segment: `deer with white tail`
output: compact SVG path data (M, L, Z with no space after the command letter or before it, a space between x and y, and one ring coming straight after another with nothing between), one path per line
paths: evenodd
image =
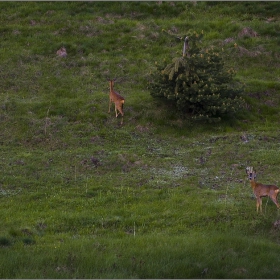
M123 118L124 114L123 107L125 100L125 98L121 96L118 92L114 91L114 83L116 79L112 79L114 80L109 80L110 89L109 100L109 108L108 113L110 113L111 103L113 102L115 105L115 110L116 116L117 118L120 113L122 116L121 124L123 124Z
M255 181L256 177L256 171L252 168L254 167L246 167L246 172L250 181L251 185L251 186L256 197L257 202L256 200L257 213L260 208L260 212L262 212L262 197L269 196L273 202L274 202L278 209L279 209L280 206L277 200L277 196L280 190L279 189L276 185L265 185L261 183L259 183Z

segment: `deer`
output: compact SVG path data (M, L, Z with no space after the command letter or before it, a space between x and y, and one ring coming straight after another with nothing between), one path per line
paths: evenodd
M253 190L254 194L256 198L256 203L257 213L260 208L260 212L262 213L262 197L269 196L271 199L277 207L279 209L280 206L277 200L277 196L280 190L279 189L276 185L266 185L255 181L256 177L256 171L252 168L254 167L246 167L246 173L248 176L249 181L250 179L251 186Z
M120 113L122 115L122 119L121 124L123 124L123 115L124 117L123 107L125 100L125 98L121 96L118 92L114 91L114 83L115 79L112 80L109 80L110 89L109 100L109 108L108 113L110 113L111 103L113 102L115 105L115 110L116 116L117 118Z

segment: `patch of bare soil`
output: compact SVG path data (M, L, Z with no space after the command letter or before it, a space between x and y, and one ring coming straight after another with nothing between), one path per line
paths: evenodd
M244 28L238 33L238 37L240 38L245 37L257 37L258 35L258 33L251 28L250 27L246 27Z

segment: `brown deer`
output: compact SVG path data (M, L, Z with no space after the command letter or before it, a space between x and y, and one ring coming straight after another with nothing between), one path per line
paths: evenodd
M256 182L255 180L256 176L256 171L252 168L254 167L246 167L246 172L250 181L251 185L251 186L256 197L257 202L256 200L257 213L260 207L260 212L262 212L262 197L269 196L273 202L274 202L278 209L279 209L280 205L277 201L277 196L280 190L279 189L276 185L265 185L261 183Z
M124 117L123 106L125 101L124 97L123 97L113 89L114 83L115 80L109 80L110 87L109 104L109 109L108 113L110 113L110 109L112 101L115 105L115 110L116 116L117 118L120 113L122 115L122 119L121 124L123 123L123 115ZM118 112L119 110L119 114Z

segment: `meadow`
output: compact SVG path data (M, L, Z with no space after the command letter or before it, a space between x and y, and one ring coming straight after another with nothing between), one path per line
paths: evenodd
M256 213L256 202L245 171L246 166L255 166L260 182L279 185L280 143L279 116L280 102L280 58L279 54L280 2L158 2L0 2L0 32L1 36L0 69L0 169L0 278L232 278L280 278L280 229L273 224L280 219L279 212L271 200L263 197L263 214ZM202 123L180 118L170 105L152 98L147 88L150 74L155 68L155 63L181 55L182 46L164 33L163 29L175 35L181 36L191 30L204 31L203 45L219 47L227 67L232 67L237 71L236 80L244 86L245 109L234 117L226 118L218 123ZM108 115L109 78L120 78L115 84L115 90L125 97L123 126L113 112ZM67 49L67 57L60 57L55 53L63 46ZM254 31L248 34L244 30Z

